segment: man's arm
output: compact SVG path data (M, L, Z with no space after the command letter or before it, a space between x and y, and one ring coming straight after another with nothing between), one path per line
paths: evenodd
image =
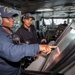
M0 42L0 56L10 61L16 62L22 59L23 57L28 56L35 56L39 51L39 45L38 44L30 45L25 45L27 44L21 45L15 45L11 43L7 42Z

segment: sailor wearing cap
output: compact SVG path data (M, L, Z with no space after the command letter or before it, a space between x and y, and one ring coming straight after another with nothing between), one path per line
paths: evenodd
M50 46L46 45L41 45L35 44L29 45L25 44L21 45L17 45L13 43L11 37L10 39L10 35L13 33L10 31L10 28L12 28L14 23L13 15L15 15L10 11L12 10L6 7L0 7L0 11L2 20L2 27L0 27L0 75L20 75L21 69L20 70L20 65L16 63L18 62L23 58L27 56L34 56L40 51L38 50L43 51L49 53L50 53L51 49Z

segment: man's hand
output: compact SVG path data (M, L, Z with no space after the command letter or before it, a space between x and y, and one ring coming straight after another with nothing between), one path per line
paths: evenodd
M44 52L48 54L51 52L52 48L57 48L57 46L53 46L43 45L39 45L40 51Z

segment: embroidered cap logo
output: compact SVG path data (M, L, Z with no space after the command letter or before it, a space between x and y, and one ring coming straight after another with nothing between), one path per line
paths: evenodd
M12 13L11 8L5 7L4 10L4 12L11 13L11 11Z

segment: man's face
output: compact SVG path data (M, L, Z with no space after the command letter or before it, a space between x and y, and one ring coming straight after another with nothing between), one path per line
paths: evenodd
M31 24L32 26L32 18L27 18L29 19L23 19L24 25L27 25L25 26L30 27Z
M12 18L2 18L2 25L8 27L8 28L12 28L14 25L14 19Z

